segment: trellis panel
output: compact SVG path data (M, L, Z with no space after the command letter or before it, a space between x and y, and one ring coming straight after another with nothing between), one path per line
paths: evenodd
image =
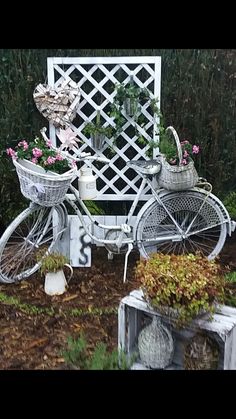
M134 132L134 120L123 113L126 120L121 134L114 145L113 140L106 138L105 144L100 152L91 147L91 139L84 135L82 131L86 123L95 121L97 112L99 109L104 126L114 126L113 118L109 117L110 105L113 101L115 94L114 88L116 83L122 83L127 84L132 76L134 83L142 88L146 88L150 91L152 98L158 97L160 106L161 57L139 57L48 57L48 82L50 86L57 87L63 80L69 84L71 80L77 83L81 91L81 98L76 117L70 126L82 141L80 150L97 154L108 158L112 161L108 164L89 163L97 179L97 186L98 192L97 200L132 200L137 193L140 183L140 177L134 170L125 166L128 160L147 159L146 152L147 148L137 142L138 137ZM144 127L137 126L139 133L148 140L152 139L156 140L155 121L150 108L146 102L140 109L145 119ZM56 143L57 139L55 127L50 123L50 138ZM146 188L142 196L143 201L150 197L150 191ZM111 152L111 148L115 150L113 155Z

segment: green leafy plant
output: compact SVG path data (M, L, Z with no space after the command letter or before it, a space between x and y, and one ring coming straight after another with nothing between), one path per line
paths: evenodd
M223 201L223 202L231 217L235 220L236 220L236 192L232 192L232 190L225 198Z
M113 131L113 136L115 144L118 137L122 131L123 126L126 121L125 114L126 116L125 106L127 99L130 100L132 111L131 115L135 123L134 130L135 128L135 133L138 137L138 142L144 145L148 145L149 147L147 154L151 156L154 148L158 147L158 141L154 140L148 140L141 135L138 129L138 126L143 127L144 125L144 117L141 112L141 105L148 102L148 106L149 105L153 113L154 121L156 125L157 129L161 126L156 120L161 117L161 113L158 104L158 98L152 98L151 93L147 88L142 88L135 84L131 76L130 82L125 85L124 83L114 85L116 93L113 102L111 105L111 109L110 116L113 117L114 124Z
M224 300L225 305L230 305L228 306L236 307L236 271L233 271L225 273L224 277L225 279L225 302Z
M226 281L226 282L235 283L236 283L236 271L233 271L226 273L224 277Z
M199 146L195 144L191 145L189 141L185 139L185 140L180 141L180 144L182 152L182 159L180 162L179 159L177 148L175 142L174 143L173 138L174 137L170 138L170 133L168 132L164 132L160 134L159 150L165 157L167 162L172 165L187 165L192 159L194 157L198 154L200 150Z
M179 326L183 326L189 322L200 313L205 311L213 313L215 308L215 303L224 301L224 281L220 266L214 261L210 261L206 258L198 254L179 255L158 253L153 255L147 260L141 260L137 265L135 269L135 277L139 281L145 297L153 307L157 308L161 312L170 314L174 311L178 316L176 322Z
M94 123L92 122L87 123L83 129L83 131L84 133L89 135L102 134L109 138L111 137L112 133L112 127L110 126L105 126L101 124L101 118L100 111L97 111L96 119Z
M87 342L84 335L82 331L77 339L74 339L70 336L67 341L67 347L62 353L66 363L71 367L76 369L87 370L125 370L129 369L136 358L138 354L134 354L128 362L126 355L123 351L119 351L115 349L111 352L107 351L107 346L102 342L98 342L95 347L93 352L89 354Z
M41 274L45 274L49 272L56 272L62 269L63 269L64 265L69 263L69 259L65 256L62 254L57 252L53 252L43 257L40 269ZM40 255L39 253L37 256L39 260L41 260Z

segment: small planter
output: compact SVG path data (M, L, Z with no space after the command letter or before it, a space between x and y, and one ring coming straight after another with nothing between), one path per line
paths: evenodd
M91 134L91 144L92 148L94 148L98 150L102 149L105 143L105 134L104 134L97 132L98 133Z
M66 290L66 288L73 274L73 269L69 264L65 264L65 267L68 267L70 270L70 275L68 281L67 281L64 273L62 269L56 272L50 272L46 273L44 287L45 293L51 296L54 295L59 295L63 294Z
M135 98L125 98L124 103L124 108L126 115L130 116L134 116L137 112L139 103L137 98L133 97Z

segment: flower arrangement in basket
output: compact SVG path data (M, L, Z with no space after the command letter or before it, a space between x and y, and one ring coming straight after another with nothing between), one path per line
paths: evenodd
M36 137L33 141L29 141L23 140L19 141L15 149L9 148L6 150L8 155L12 158L19 179L21 191L24 196L34 202L46 206L52 206L63 201L66 193L77 169L76 163L63 156L62 150L64 146L63 143L60 149L53 148L52 143L41 130L43 138ZM70 141L75 143L74 138Z
M176 191L189 189L195 186L198 181L198 174L195 168L192 157L196 156L199 152L200 148L198 145L191 145L187 139L180 142L177 132L173 127L170 126L165 129L165 134L161 140L159 146L161 157L160 159L162 166L161 170L158 176L158 180L159 186L169 190ZM176 143L175 145L167 135L169 130L173 135Z

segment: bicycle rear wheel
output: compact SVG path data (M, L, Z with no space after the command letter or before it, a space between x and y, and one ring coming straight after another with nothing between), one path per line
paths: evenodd
M15 220L10 224L0 239L0 282L7 283L13 283L28 277L37 271L40 267L41 263L39 259L42 259L44 255L52 250L63 231L65 220L64 209L60 206L50 207L44 207L33 204L17 216Z
M137 222L136 233L136 237L137 243L141 256L148 258L151 253L160 252L165 253L184 254L200 252L200 254L212 259L218 255L222 248L225 242L227 232L227 228L226 224L228 220L225 212L216 201L213 194L207 197L205 193L192 190L189 191L164 193L161 199L174 219L183 231L181 236L174 222L161 205L154 199L146 207L145 211L141 213ZM161 238L161 241L146 241L153 238ZM173 240L167 237L173 236Z

